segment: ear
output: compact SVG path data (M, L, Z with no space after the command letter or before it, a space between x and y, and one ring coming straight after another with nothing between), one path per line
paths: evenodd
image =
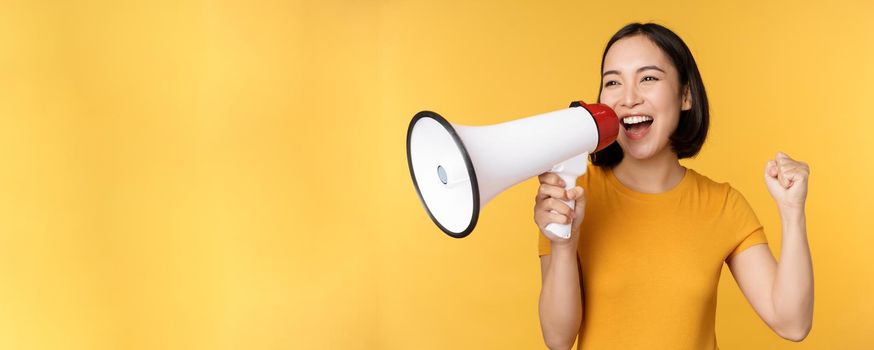
M691 94L690 89L688 85L687 84L683 90L681 111L687 111L691 109L692 105Z

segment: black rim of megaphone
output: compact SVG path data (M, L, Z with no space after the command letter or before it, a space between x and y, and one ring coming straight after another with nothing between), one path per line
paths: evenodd
M414 116L409 125L407 135L406 146L408 166L412 180L418 196L427 213L432 220L443 232L452 237L457 238L463 238L469 235L473 230L477 223L480 210L480 199L477 179L471 159L462 141L450 123L440 115L431 111L421 111ZM442 125L449 133L462 154L468 173L471 185L473 204L473 214L467 228L461 232L457 233L451 231L442 225L434 216L425 201L419 188L413 168L410 150L410 142L413 128L418 120L424 118L429 118L433 119Z

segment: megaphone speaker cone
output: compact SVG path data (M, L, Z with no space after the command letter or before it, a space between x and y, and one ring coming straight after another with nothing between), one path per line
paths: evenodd
M476 174L470 157L461 139L451 124L436 112L423 111L416 114L410 123L407 134L407 157L410 173L419 198L434 223L448 235L457 238L462 238L470 234L476 225L480 208L480 197Z

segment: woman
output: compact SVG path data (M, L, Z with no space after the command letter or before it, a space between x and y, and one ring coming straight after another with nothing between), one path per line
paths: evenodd
M778 264L769 250L762 226L742 195L727 184L715 182L678 162L698 153L706 137L709 121L706 93L694 59L684 42L668 29L658 25L634 23L619 30L607 44L602 59L602 80L599 102L612 107L623 123L616 143L591 156L592 164L571 190L565 190L561 179L553 173L542 174L533 213L540 232L542 287L540 298L540 317L544 340L551 349L569 349L579 335L578 349L718 349L714 332L717 285L723 262L727 264L747 300L765 323L781 337L794 341L803 341L812 326L813 282L804 211L809 166L781 153L765 164L764 180L778 207L783 227L781 259ZM572 223L573 231L569 240L546 235L545 226L551 223ZM560 200L575 200L575 211Z

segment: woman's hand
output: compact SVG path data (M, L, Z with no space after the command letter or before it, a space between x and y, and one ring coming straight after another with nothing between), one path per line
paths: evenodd
M777 203L779 210L783 213L788 210L803 210L805 204L807 193L809 172L809 167L806 163L794 160L782 152L777 152L775 159L768 162L765 169L765 181L768 189L771 195Z
M553 245L577 247L580 224L582 223L585 205L585 197L582 187L578 186L566 191L564 182L556 173L545 173L538 176L540 184L535 200L534 213L534 220L541 232L550 239ZM571 236L566 240L547 233L545 228L549 223L571 224ZM575 207L573 211L569 206L562 202L564 200L575 200Z

